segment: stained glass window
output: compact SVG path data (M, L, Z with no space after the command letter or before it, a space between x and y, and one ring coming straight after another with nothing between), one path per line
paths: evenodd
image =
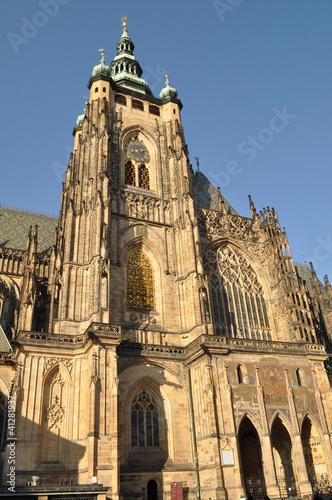
M255 273L246 257L228 246L211 249L204 257L204 266L209 279L211 294L211 303L214 321L215 334L231 337L241 337L255 339L271 339L270 327L262 288Z
M133 447L140 446L146 447L147 446L159 446L158 412L156 404L152 396L144 390L141 390L134 400L131 409L131 425L132 445Z
M130 256L127 262L127 306L146 309L155 309L154 298L153 272L151 262L142 249L136 249Z
M143 163L139 168L139 187L146 189L149 189L149 172L147 168Z
M131 161L128 161L125 166L125 182L126 184L135 186L135 168Z

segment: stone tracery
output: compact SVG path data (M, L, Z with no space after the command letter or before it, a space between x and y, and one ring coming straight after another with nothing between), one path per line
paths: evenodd
M208 276L210 285L212 308L215 324L215 334L230 337L241 337L257 339L270 339L270 330L265 301L261 285L247 258L228 246L222 246L208 251L204 258L204 266Z

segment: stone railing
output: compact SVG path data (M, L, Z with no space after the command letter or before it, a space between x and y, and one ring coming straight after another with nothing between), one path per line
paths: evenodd
M124 339L120 326L97 323L92 323L84 334L76 335L51 334L51 333L20 331L17 342L25 344L43 343L55 345L65 345L73 347L83 346L89 338L109 335L118 339L120 351L142 356L173 357L184 359L191 355L196 351L212 348L217 350L220 349L220 353L228 351L237 351L275 353L295 353L308 354L314 353L325 355L326 351L324 345L292 342L287 342L245 339L241 338L229 338L204 334L202 335L186 346L149 344Z
M55 334L49 333L40 332L36 332L20 331L17 340L20 343L27 343L42 342L54 344L83 345L87 341L88 337L87 333L72 336L72 335Z

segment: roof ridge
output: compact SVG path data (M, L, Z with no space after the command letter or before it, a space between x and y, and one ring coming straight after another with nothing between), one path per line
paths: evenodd
M33 210L12 207L8 205L0 203L0 208L4 208L4 209L22 213L27 214L29 214L41 216L52 218L59 218L59 215L52 214L33 211Z

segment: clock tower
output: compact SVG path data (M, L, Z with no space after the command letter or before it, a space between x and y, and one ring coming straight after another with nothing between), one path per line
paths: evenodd
M83 115L79 116L74 130L75 144L66 175L62 196L61 212L52 259L52 278L49 284L51 299L49 327L51 332L84 332L92 322L110 323L125 326L136 331L136 327L151 325L154 331L148 334L155 343L163 344L166 332L172 333L181 344L180 330L188 331L191 338L206 332L204 324L204 303L201 296L196 293L201 264L197 250L198 236L194 213L194 186L193 175L184 138L180 113L182 106L175 89L170 86L168 77L159 98L154 97L148 85L142 78L142 69L133 54L134 46L127 32L127 23L123 21L123 33L116 46L117 54L109 67L103 54L99 65L94 68L89 82L90 98ZM132 288L148 291L152 298L146 302L139 300L140 294L130 295ZM148 335L139 329L134 337L144 338Z

